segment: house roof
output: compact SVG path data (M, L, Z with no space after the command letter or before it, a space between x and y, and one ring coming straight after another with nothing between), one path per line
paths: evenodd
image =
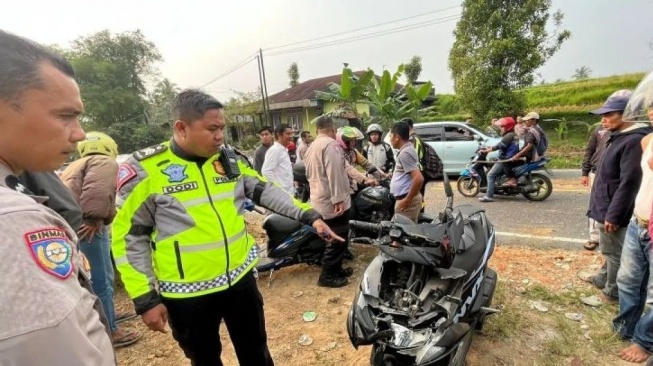
M273 95L269 96L270 104L285 103L309 99L315 99L315 91L329 91L328 85L331 83L335 83L340 84L341 78L341 74L308 80L290 88L281 91ZM365 71L357 71L353 73L358 76L364 75Z

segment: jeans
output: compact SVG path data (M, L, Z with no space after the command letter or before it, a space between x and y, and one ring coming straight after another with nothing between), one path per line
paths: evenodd
M111 259L109 234L106 226L105 226L95 234L91 241L84 239L79 241L79 249L86 257L91 268L91 285L94 292L101 302L103 310L108 321L109 327L112 333L117 330L114 304L113 300L114 290L114 276L113 267Z
M619 291L619 313L613 321L614 329L625 339L631 340L647 351L653 351L653 282L651 278L653 271L653 264L651 260L651 241L647 228L640 227L633 218L628 226L621 259L621 266L619 270L617 280Z
M599 224L600 235L599 244L602 253L606 259L607 269L606 284L603 293L609 297L616 298L619 296L618 286L616 282L621 260L621 255L627 228L623 227L619 227L616 232L605 232L603 224Z
M491 198L493 197L496 186L497 180L503 173L503 163L495 163L489 171L487 175L487 188L486 197Z

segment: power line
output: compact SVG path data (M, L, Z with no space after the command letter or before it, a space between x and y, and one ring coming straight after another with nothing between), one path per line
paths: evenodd
M254 57L256 53L250 55L227 71L208 82L199 87L202 88L214 82L219 80L224 77L232 73L246 65L255 59L255 57Z
M336 40L329 41L312 45L302 46L287 50L283 50L266 54L266 56L274 56L314 49L358 41L381 36L425 27L443 23L460 19L460 15L453 15L451 16L445 17L402 26L379 32L364 34Z
M434 11L394 20L365 27L346 31L307 40L300 41L278 46L267 48L262 51L268 51L304 43L311 42L323 39L337 36L377 27L394 23L400 22L406 20L420 17L437 13L461 7L457 5L451 7L440 9Z

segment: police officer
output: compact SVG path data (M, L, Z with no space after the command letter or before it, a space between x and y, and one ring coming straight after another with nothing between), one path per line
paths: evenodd
M77 237L68 224L57 213L39 203L47 198L33 196L17 178L23 171L52 171L61 166L85 134L77 120L83 109L79 89L75 81L72 67L66 60L35 43L0 30L0 163L0 232L3 236L3 243L0 247L0 256L5 264L3 274L0 278L0 365L115 365L115 358L106 323L101 320L101 308L97 299L89 290L86 262L76 248Z
M223 105L211 96L197 90L184 90L173 101L174 137L168 142L136 152L118 169L118 213L113 224L113 251L118 270L138 313L150 329L164 333L168 315L174 337L194 366L221 365L220 321L225 321L240 364L250 366L274 365L267 346L262 297L258 290L253 272L258 256L255 239L247 233L242 214L249 199L268 209L311 225L321 234L341 241L322 220L320 215L308 206L301 206L284 190L266 181L227 151L222 149L225 124Z

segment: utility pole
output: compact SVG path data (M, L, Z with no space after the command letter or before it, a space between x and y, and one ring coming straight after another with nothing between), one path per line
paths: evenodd
M267 89L265 70L264 66L264 62L262 53L262 49L260 47L259 52L259 57L260 63L263 82L263 88L265 97L264 99L264 103L266 103L267 108L268 112L270 112L269 101ZM274 121L272 121L273 126L274 125ZM271 114L269 118L272 118Z
M263 114L264 118L263 119L264 125L269 126L268 119L268 112L266 104L266 97L264 89L263 78L261 68L262 64L261 59L258 54L256 57L258 62L259 79L260 83L260 88L262 99L263 110Z

